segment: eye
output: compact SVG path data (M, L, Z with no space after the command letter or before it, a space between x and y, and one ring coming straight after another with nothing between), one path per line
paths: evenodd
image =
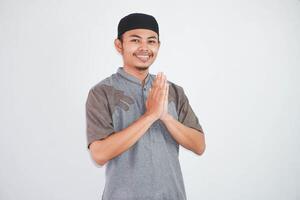
M149 43L154 44L157 42L154 40L150 40Z
M133 39L130 41L137 43L135 42L139 42L139 40L137 39Z

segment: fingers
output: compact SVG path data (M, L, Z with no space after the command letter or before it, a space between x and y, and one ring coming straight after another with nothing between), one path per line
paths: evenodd
M159 80L159 86L162 90L164 87L164 85L166 80L166 76L162 73Z
M146 102L146 108L151 110L151 108L160 110L162 109L166 106L168 106L168 84L166 75L165 75L161 72L159 72L156 76L155 80L153 81L152 86L149 91L148 96Z
M153 98L156 99L157 99L160 93L160 88L162 77L163 76L162 72L159 72L157 75L155 81L154 79L153 92Z
M156 75L156 79L155 79L152 87L153 89L153 97L156 98L157 96L158 91L159 93L159 89L162 73L160 72Z
M156 77L153 83L150 91L148 97L161 101L163 101L167 92L167 80L166 75L163 74L163 72L159 72L156 76Z
M166 79L165 81L164 88L164 92L163 101L165 106L169 105L168 104L168 88L169 86Z
M160 102L164 100L164 97L166 93L166 89L167 79L166 77L162 72L159 77L158 75L157 83L155 84L157 84L155 89L155 93L153 97L159 101Z
M161 81L162 72L159 72L156 76L156 77L153 83L153 87L158 87L159 85L160 79Z
M168 104L168 100L169 88L169 84L166 80L165 89L165 94L164 101L166 104L167 106Z

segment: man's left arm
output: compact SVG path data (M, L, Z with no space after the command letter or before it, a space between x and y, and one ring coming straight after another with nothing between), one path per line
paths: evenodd
M179 89L181 94L179 99L180 99L178 115L178 121L171 115L168 112L169 83L167 83L167 77L162 73L157 79L156 84L159 89L166 91L164 97L161 99L164 103L164 108L162 113L160 119L164 124L170 133L177 142L178 143L187 149L192 151L198 155L202 155L206 148L204 134L201 126L199 123L197 118L193 111L185 94L184 93L183 89Z
M204 153L206 145L205 144L205 140L204 133L203 133L198 130L189 127L176 120L172 115L168 114L161 120L163 122L170 133L177 142L178 143L187 149L192 151L198 155L202 155Z

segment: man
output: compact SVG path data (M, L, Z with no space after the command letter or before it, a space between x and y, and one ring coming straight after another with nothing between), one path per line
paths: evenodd
M115 48L121 55L123 59L123 67L119 67L115 73L101 81L90 89L86 103L87 133L88 148L94 161L102 166L106 164L106 183L102 196L102 200L186 200L185 189L178 156L180 145L200 156L204 152L205 148L204 134L196 116L193 111L185 94L183 88L167 80L166 76L161 72L155 75L149 73L149 68L156 58L160 46L158 25L156 19L151 15L140 13L133 13L121 19L118 26L118 37L115 41Z

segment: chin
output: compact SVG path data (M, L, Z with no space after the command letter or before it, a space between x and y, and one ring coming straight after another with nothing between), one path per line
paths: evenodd
M143 71L147 70L150 66L135 66L135 68L141 71Z

